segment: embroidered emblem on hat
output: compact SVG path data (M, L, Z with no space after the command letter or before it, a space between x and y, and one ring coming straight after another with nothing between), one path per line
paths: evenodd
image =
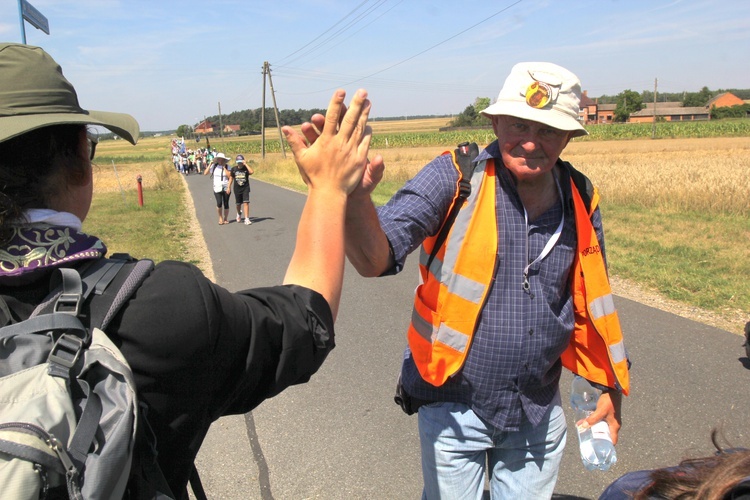
M552 96L552 87L546 83L538 81L533 81L527 88L525 93L526 103L533 108L540 109L545 107L549 103Z

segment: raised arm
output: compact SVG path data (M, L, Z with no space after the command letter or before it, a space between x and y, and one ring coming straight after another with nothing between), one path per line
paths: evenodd
M308 144L303 136L289 127L282 128L293 154L301 175L308 187L308 196L299 222L296 245L283 284L297 284L317 291L327 299L335 319L339 306L344 269L344 235L345 215L348 196L360 183L367 163L367 156L371 139L371 129L366 125L371 105L364 90L358 90L352 100L348 109L344 106L345 91L337 90L330 101L321 132L313 144Z
M349 260L361 275L367 277L374 277L379 276L394 265L394 261L389 242L381 227L371 196L372 191L382 177L384 168L382 157L377 156L368 165L361 184L349 197L346 215L346 254Z
M381 228L375 208L370 196L383 177L385 166L381 155L378 155L368 162L360 183L351 193L347 204L345 234L346 246L346 255L352 264L363 277L376 277L392 267L394 262L389 243L385 234ZM301 128L302 132L310 143L314 143L319 137L318 130L323 130L325 119L320 113L311 117L311 123L304 123Z

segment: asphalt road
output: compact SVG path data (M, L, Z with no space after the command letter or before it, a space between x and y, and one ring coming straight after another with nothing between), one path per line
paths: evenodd
M362 279L348 264L342 301L336 328L337 347L309 383L291 388L246 415L226 417L215 423L196 461L205 487L211 498L233 499L420 499L421 478L416 419L405 415L393 402L393 390L400 365L417 273L414 257L409 259L406 270L396 277ZM745 356L741 337L618 297L616 301L631 359L632 394L624 403L617 464L610 472L586 472L580 462L568 404L563 403L569 416L568 444L555 491L555 499L595 499L610 482L628 471L672 465L687 457L708 455L713 451L709 435L713 427L719 427L733 446L750 446L750 430L746 420L750 413L750 361ZM209 178L195 175L186 178L214 267L216 282L231 290L280 284L291 254L304 195L252 179L251 226L235 223L219 226ZM565 371L561 384L564 402L569 395L571 375Z

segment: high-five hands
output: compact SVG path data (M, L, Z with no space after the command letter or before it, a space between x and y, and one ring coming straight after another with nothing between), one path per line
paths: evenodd
M360 184L351 194L369 197L377 185L382 179L385 167L382 156L378 154L370 161L368 161L363 175ZM303 123L301 127L302 133L307 141L311 144L315 143L320 136L319 130L324 130L326 119L322 114L316 114L311 117L310 122Z
M357 90L348 108L344 105L345 91L337 90L333 95L324 118L316 119L318 129L308 123L303 126L301 134L288 127L282 129L291 148L299 171L308 188L308 195L299 220L295 249L283 283L303 286L319 293L328 301L334 319L337 315L343 280L345 257L345 221L349 195L361 184L373 131L367 125L371 104L364 90Z
M371 105L365 90L360 89L355 94L348 109L344 104L345 92L339 89L332 95L325 117L316 114L315 125L308 123L303 124L301 134L286 126L282 128L293 154L301 176L310 189L339 190L349 194L360 185L367 162L367 156L373 132L367 123Z

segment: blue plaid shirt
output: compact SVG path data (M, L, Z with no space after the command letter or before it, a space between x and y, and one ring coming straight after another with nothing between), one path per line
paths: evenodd
M546 257L532 266L529 273L530 294L522 289L524 267L540 254L560 223L564 208L558 203L537 219L528 223L529 247L526 251L526 225L523 207L512 178L502 161L496 140L477 156L477 162L490 157L495 158L497 190L498 254L494 281L479 320L464 366L441 387L432 386L421 378L407 346L402 369L402 383L409 394L421 400L459 402L467 404L481 417L503 431L517 430L525 417L534 425L539 424L557 392L562 367L560 356L567 346L574 326L574 317L569 275L575 254L576 234L569 175L564 171L560 178L565 210L564 226L560 238ZM394 252L396 266L385 274L398 273L403 267L407 255L419 247L425 238L437 233L454 197L458 175L450 156L440 156L427 165L382 207L378 209L380 221ZM599 209L591 217L603 251L604 245Z

